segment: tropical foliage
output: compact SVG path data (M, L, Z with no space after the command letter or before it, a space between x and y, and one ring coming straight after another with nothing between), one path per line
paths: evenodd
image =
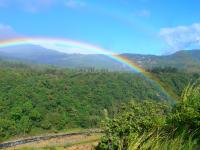
M166 150L171 149L176 150L183 149L187 149L191 150L200 148L200 88L199 79L194 83L188 85L183 93L180 101L175 104L171 106L167 104L163 103L157 103L148 101L134 101L129 103L129 105L123 105L121 109L114 119L109 119L107 116L104 123L104 126L106 135L102 139L100 143L96 149L105 150L115 150L119 149L124 150L128 149L132 150L137 149L141 149L145 150L149 149L153 149L157 150L162 149Z
M98 127L104 115L104 109L108 110L109 117L111 117L117 112L119 107L122 102L126 102L137 99L142 100L154 100L153 104L162 101L167 101L167 97L159 89L157 84L151 82L141 75L128 72L110 72L106 70L96 70L93 68L83 68L74 70L70 69L61 69L52 67L37 65L27 65L22 63L0 62L0 63L0 140L4 140L14 136L35 134L43 132L55 132L72 128L85 128ZM166 72L155 72L154 74L163 84L172 89L174 93L180 93L190 80L197 78L193 74L177 72L164 71ZM143 125L153 126L155 125L154 120L146 124L144 119ZM143 106L138 105L138 109ZM156 115L153 111L151 115Z

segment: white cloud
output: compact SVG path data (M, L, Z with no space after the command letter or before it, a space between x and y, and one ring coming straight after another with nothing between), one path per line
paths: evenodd
M194 23L194 24L187 26L180 26L172 28L162 28L159 33L160 35L166 43L171 48L175 51L178 50L188 48L195 46L200 46L200 23Z
M57 40L50 40L50 41L43 39L36 40L38 39L34 40L36 41L31 41L30 44L41 46L41 47L49 49L58 51L63 53L67 53L70 54L68 53L81 54L106 54L101 51L97 51L94 47L92 47L85 45L81 44L77 45L78 44L68 42L64 42Z
M103 53L101 52L97 52L94 47L89 46L87 45L81 44L77 45L76 43L71 42L67 42L60 40L53 39L49 40L44 38L43 39L37 38L34 41L34 36L32 41L26 43L32 45L37 45L42 47L45 48L60 51L58 52L69 53L77 53L86 54L90 54ZM29 37L22 35L16 32L11 26L0 23L0 40L4 40L18 38L29 38Z
M66 2L66 6L72 8L81 8L86 6L86 3L82 1L78 0L67 0Z
M2 24L0 22L0 39L5 39L17 37L17 34L11 26Z

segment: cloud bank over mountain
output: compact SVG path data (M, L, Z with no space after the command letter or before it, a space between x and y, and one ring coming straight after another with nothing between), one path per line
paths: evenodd
M159 34L168 45L171 49L171 50L176 51L182 49L192 48L193 47L200 46L200 23L194 23L194 24L187 26L180 26L167 28L163 28L161 29Z

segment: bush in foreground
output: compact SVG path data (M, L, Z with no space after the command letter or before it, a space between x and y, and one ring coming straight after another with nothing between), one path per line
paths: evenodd
M96 148L98 150L120 150L149 149L153 149L157 150L162 149L171 149L175 150L182 149L187 149L191 150L200 148L200 83L198 79L195 83L188 85L182 95L182 99L172 106L166 104L149 101L135 101L131 102L127 105L122 107L121 109L114 119L109 119L107 118L104 124L105 131L105 135L99 144Z

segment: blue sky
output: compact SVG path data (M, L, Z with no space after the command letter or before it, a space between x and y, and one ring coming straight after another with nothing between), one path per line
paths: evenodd
M182 49L186 49L199 48L200 44L200 0L0 0L0 39L17 37L20 36L33 37L37 36L44 37L54 37L67 38L88 43L94 44L117 53L130 53L153 54L163 54L170 53Z

